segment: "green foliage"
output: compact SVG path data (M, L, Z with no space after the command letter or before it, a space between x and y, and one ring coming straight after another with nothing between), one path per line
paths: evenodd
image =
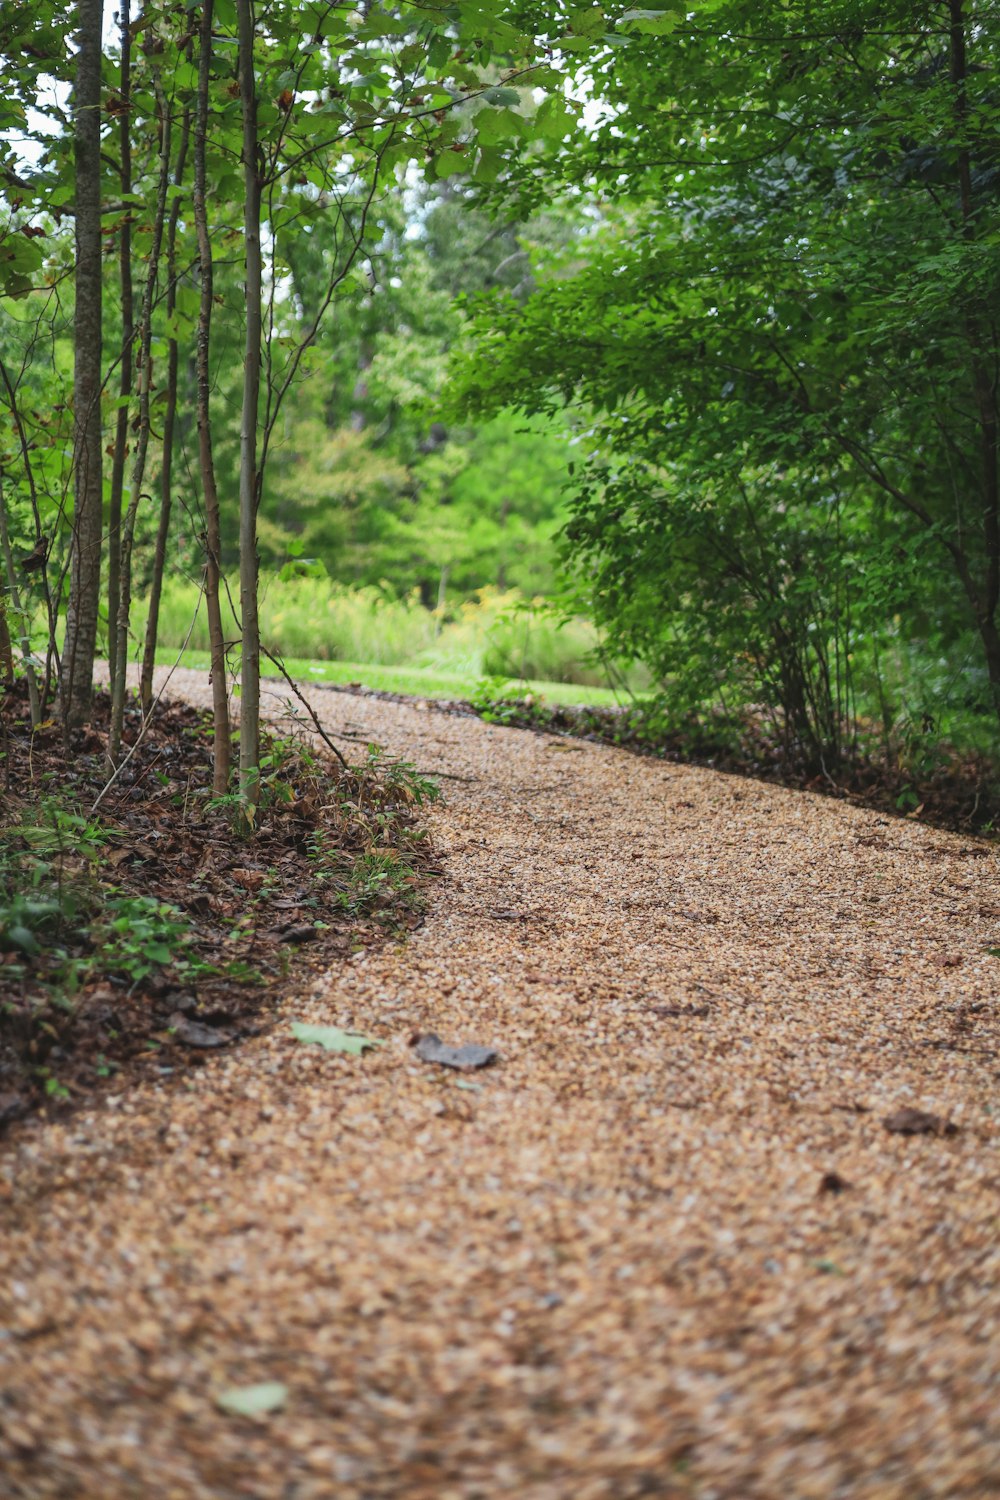
M415 591L400 597L387 587L346 588L323 577L285 576L262 578L261 627L263 644L277 657L387 665L404 664L459 673L474 681L489 670L513 677L541 676L550 681L605 686L610 670L601 664L599 635L585 619L566 619L539 601L530 606L515 590L481 589L472 598L427 610ZM208 631L200 591L196 584L171 581L165 589L161 606L160 639L166 647L208 650ZM223 630L233 639L237 626L227 605Z
M23 822L4 827L0 852L0 947L37 959L45 951L56 949L77 924L86 924L101 902L96 873L101 856L114 833L51 795L25 811Z
M156 967L174 966L181 974L185 970L191 937L190 920L172 904L150 897L127 896L121 893L112 893L107 898L101 920L92 931L92 940L99 949L101 965L107 972L120 975L134 983L143 979Z
M553 415L573 403L591 424L581 447L565 547L581 578L575 604L591 611L615 650L647 661L677 718L758 702L775 714L788 753L833 765L854 712L895 721L882 667L895 617L906 642L937 642L950 660L975 629L992 709L1000 708L1000 639L996 634L1000 548L997 489L996 303L1000 282L993 246L1000 229L996 119L997 16L980 8L950 35L901 4L872 10L848 0L826 8L819 26L812 6L724 0L687 25L674 15L643 53L609 48L589 65L590 89L609 106L585 141L513 171L492 197L524 207L569 184L604 201L584 265L554 253L535 265L539 288L526 302L503 296L480 312L474 356L456 365L455 386L465 410L480 416L505 406ZM652 20L632 11L626 27Z
M92 973L119 974L133 983L147 976L154 967L172 965L180 972L198 967L190 955L191 923L178 909L153 897L133 897L100 882L101 861L118 833L52 795L27 809L23 822L5 827L0 862L0 948L16 951L31 960L56 997L69 998ZM83 955L70 956L68 948L83 944Z

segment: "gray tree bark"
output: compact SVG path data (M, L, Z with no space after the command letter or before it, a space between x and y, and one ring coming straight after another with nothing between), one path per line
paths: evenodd
M76 190L75 232L76 258L74 341L74 509L70 556L70 586L60 684L60 711L66 728L85 722L90 712L100 592L102 528L102 443L100 406L102 339L100 140L102 0L78 0L78 51L73 102Z
M261 211L261 174L258 159L257 104L254 64L254 24L252 0L237 0L240 93L243 119L244 219L247 312L241 429L239 499L240 507L240 586L242 641L240 726L240 788L249 808L256 807L259 800L260 720L260 648L258 606L258 564L256 526L257 500L257 428L261 372L262 300Z
M220 599L221 551L221 523L213 454L210 409L210 347L213 298L213 261L206 206L206 138L212 52L213 0L204 0L200 29L199 78L196 110L193 202L199 252L200 294L196 363L197 377L197 422L199 442L199 462L206 522L205 545L205 596L209 630L213 703L213 790L216 797L227 793L231 755L225 648Z

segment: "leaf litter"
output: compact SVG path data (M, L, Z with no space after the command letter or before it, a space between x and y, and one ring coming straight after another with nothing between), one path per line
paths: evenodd
M284 1024L178 1078L153 1077L63 1121L13 1123L0 1164L1 1465L12 1500L44 1500L76 1493L209 1495L215 1500L349 1497L562 1500L770 1500L790 1492L823 1500L982 1500L1000 1472L996 1065L985 1053L997 1044L998 868L949 834L900 820L883 846L870 813L834 801L592 746L569 758L557 787L539 737L378 700L327 693L324 722L335 733L346 703L372 739L461 777L431 824L447 870L427 923L407 940L349 956L293 993L288 1019L391 1041L332 1075L319 1046L292 1045ZM503 1037L504 1064L481 1093L461 1092L404 1044L425 1035ZM263 1370L296 1394L276 1422L235 1420L215 1404L239 1371ZM906 1138L883 1126L907 1099L960 1132ZM672 1008L698 1005L713 995L709 1016L654 1025L636 997ZM496 909L552 913L548 925L490 920ZM207 702L204 677L178 673L177 687ZM952 1039L959 1015L973 1052L929 1045ZM685 921L691 908L719 914L714 924ZM962 953L962 966L941 969L939 953Z
M10 1101L0 1112L0 1129L35 1108L62 1113L99 1091L127 1087L133 1079L189 1070L205 1061L201 1055L254 1035L270 1023L270 1008L297 974L321 972L340 957L416 926L422 918L423 889L435 858L403 781L378 757L346 772L303 738L296 723L264 738L273 768L254 838L244 841L233 828L233 799L211 799L210 727L203 707L165 699L94 820L85 812L106 781L107 694L97 694L91 722L76 733L68 766L54 723L32 734L23 684L0 691L8 795L0 819L0 1093ZM53 900L35 914L43 945L9 913L25 909L20 886L46 868L58 877L60 891L79 892L63 917ZM99 907L98 890L124 905L119 928L97 920L89 935L80 919ZM133 700L126 714L127 738L137 733L141 717Z

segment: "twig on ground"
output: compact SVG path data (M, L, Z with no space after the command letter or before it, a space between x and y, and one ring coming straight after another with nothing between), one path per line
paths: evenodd
M315 711L298 686L288 673L282 661L262 646L261 651L277 668L288 685L307 711L317 732L327 747L340 763L344 770L350 769L347 761L323 728Z

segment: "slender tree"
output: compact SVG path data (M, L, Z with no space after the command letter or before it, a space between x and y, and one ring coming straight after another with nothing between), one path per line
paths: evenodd
M220 601L221 545L220 512L213 453L210 407L210 358L213 299L213 259L206 204L206 143L212 56L213 0L204 0L200 22L198 79L195 114L193 203L199 255L200 293L196 348L197 416L200 473L205 517L205 598L209 629L213 712L213 788L216 795L224 795L228 786L231 754L225 647Z
M117 102L120 158L119 179L125 210L118 236L122 350L119 371L119 401L110 485L108 536L108 581L107 586L109 675L113 682L116 674L117 622L120 595L122 501L128 442L129 399L132 392L134 320L132 263L132 209L129 202L132 189L131 133L133 124L131 102L131 21L129 0L120 0L120 82Z
M60 686L61 709L66 728L85 721L90 709L100 590L102 523L102 461L100 408L102 341L102 301L100 139L102 0L78 0L78 50L73 105L75 161L75 238L76 262L74 342L74 505L70 565L70 585Z
M177 281L177 239L182 203L181 186L183 182L190 136L190 109L183 112L173 187L178 189L171 205L166 235L166 311L169 330L160 480L160 507L149 593L147 622L140 676L140 700L143 713L149 714L153 701L152 686L160 606L172 510L173 449L177 409L179 350L174 321Z
M112 765L117 765L121 745L126 689L126 675L132 580L132 558L137 513L142 494L150 432L150 396L152 381L152 318L166 210L170 163L170 118L161 82L158 77L154 83L159 133L159 171L153 231L140 317L139 342L139 396L135 452L130 479L129 502L122 527L120 597L116 625L117 642L115 675L112 681L111 720L107 756Z
M240 598L242 635L240 735L240 789L248 808L255 808L259 797L260 678L260 644L258 611L257 490L257 429L261 372L262 302L261 213L261 181L257 127L257 91L254 61L255 24L252 0L237 0L238 66L242 121L242 160L244 175L243 217L246 264L246 311L244 364L240 440L239 505Z

